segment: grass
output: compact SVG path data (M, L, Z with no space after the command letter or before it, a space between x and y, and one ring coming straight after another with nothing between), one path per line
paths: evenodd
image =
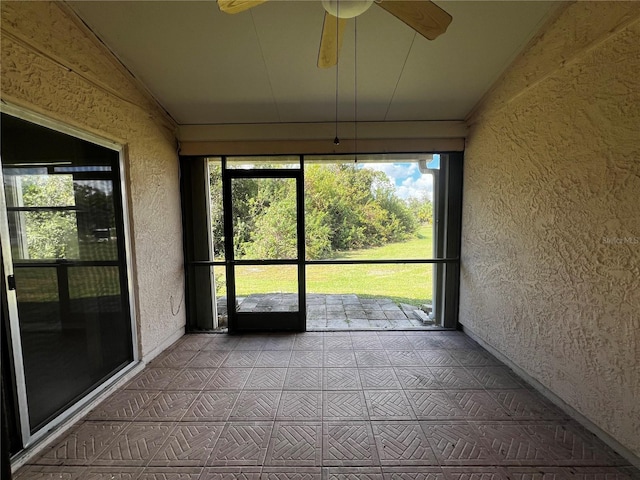
M379 297L390 298L399 303L406 303L416 305L431 301L433 285L433 266L429 264L375 264L371 265L307 265L307 293L334 294L355 294L364 298ZM244 296L254 293L297 292L297 270L295 266L244 266L236 268L236 295ZM432 258L432 227L424 225L420 228L416 236L408 241L392 243L379 247L342 252L336 258L343 260L376 260ZM224 271L216 269L216 277Z
M428 264L374 264L370 265L308 265L307 270L307 293L328 294L355 294L364 298L380 297L389 298L396 302L416 305L432 302L433 266ZM245 296L254 293L297 292L297 266L241 266L236 269L237 296ZM392 243L379 247L341 252L336 258L342 260L375 260L432 258L432 226L422 226L415 237L407 241ZM74 267L69 269L69 285L72 298L112 295L120 294L118 271L116 267ZM30 302L58 301L58 294L55 268L21 268L16 271L19 302ZM215 275L220 287L224 285L224 267L215 267ZM218 295L226 295L224 288L219 288Z

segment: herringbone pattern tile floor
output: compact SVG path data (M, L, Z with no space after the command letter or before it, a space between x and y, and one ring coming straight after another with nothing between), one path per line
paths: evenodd
M640 479L640 473L612 450L538 394L514 373L460 332L318 332L293 335L257 335L234 337L223 335L187 335L83 419L67 435L17 472L17 479L221 480L225 479L294 480L376 479L381 480L633 480Z

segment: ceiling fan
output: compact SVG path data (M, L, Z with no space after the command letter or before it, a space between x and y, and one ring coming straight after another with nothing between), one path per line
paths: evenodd
M338 53L342 44L342 39L347 20L363 13L374 3L393 15L429 40L433 40L446 31L452 20L451 15L429 0L374 0L331 0L322 0L325 14L317 65L321 68L327 68L337 64L338 60ZM220 10L229 14L235 14L252 8L266 2L268 0L217 0Z

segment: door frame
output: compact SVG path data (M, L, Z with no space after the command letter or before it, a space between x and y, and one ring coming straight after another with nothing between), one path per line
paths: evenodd
M303 161L300 156L300 168L292 169L228 169L226 163L226 157L222 157L223 204L224 229L225 237L225 259L227 290L228 330L230 334L254 331L291 331L302 332L306 330L306 289L305 266L304 189ZM297 259L259 260L247 260L235 259L233 240L232 183L233 179L267 179L269 178L285 178L294 179L296 183L296 211ZM298 312L237 312L236 304L235 267L250 265L297 265L298 293Z
M134 287L132 245L126 167L126 147L119 143L15 105L2 102L0 106L0 112L20 119L94 144L118 152L118 162L119 178L114 179L114 190L119 191L122 210L119 215L123 230L124 254L124 264L126 279L123 291L128 297L128 313L130 320L132 359L131 363L120 370L101 384L89 391L79 400L34 432L30 428L22 345L20 330L17 298L15 290L9 289L7 280L9 276L14 274L9 232L7 204L4 189L4 176L2 170L2 159L0 155L0 235L6 288L3 292L6 296L9 315L9 343L13 360L13 377L16 387L16 394L18 402L16 415L22 443L22 452L89 405L97 397L136 367L140 358L136 310L137 300Z

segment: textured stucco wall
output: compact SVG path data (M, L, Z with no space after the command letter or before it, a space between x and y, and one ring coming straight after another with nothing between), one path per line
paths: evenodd
M461 273L460 323L640 458L640 3L579 2L564 7L495 86L469 120L471 127L465 155L463 234Z
M185 324L182 242L177 155L174 124L92 35L63 4L50 2L1 2L1 55L2 61L1 94L3 100L126 145L126 167L133 252L134 280L137 304L138 334L142 357L152 356L169 341L179 335Z

